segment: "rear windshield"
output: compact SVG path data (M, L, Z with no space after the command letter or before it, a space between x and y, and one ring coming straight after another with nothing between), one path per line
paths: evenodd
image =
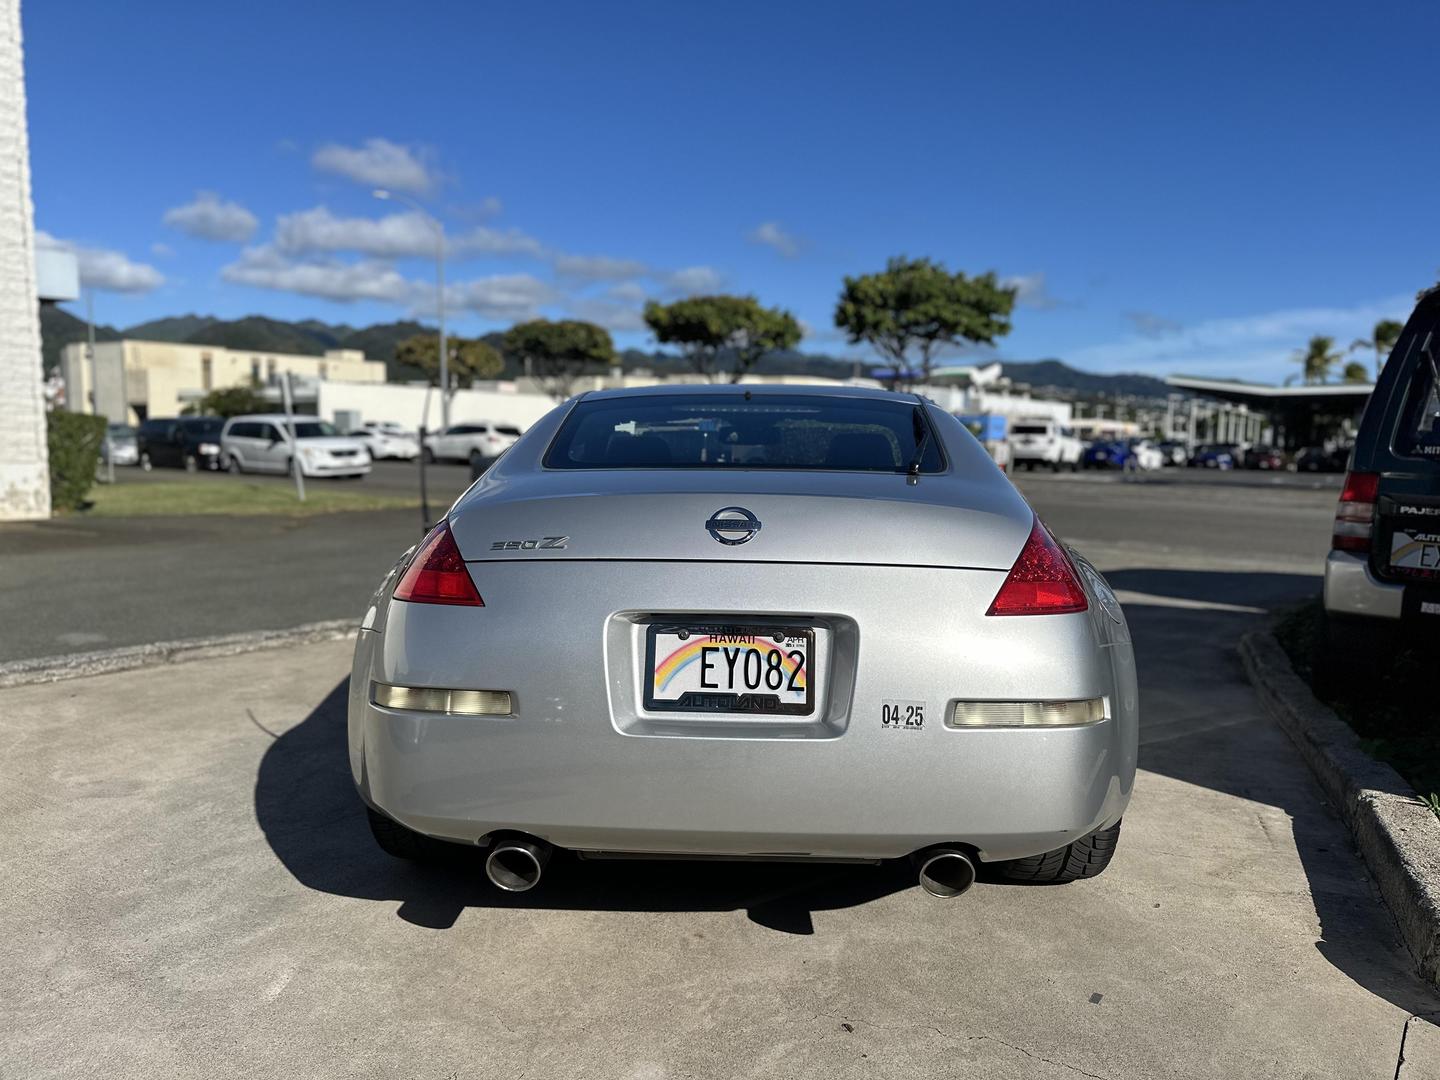
M733 394L676 395L580 400L568 415L545 456L547 468L730 468L906 472L923 438L922 473L942 470L943 456L920 403L813 395L767 394L751 398L739 391Z
M1018 425L1013 429L1015 434L1020 435L1044 435L1049 434L1049 429L1042 425Z
M1440 458L1440 369L1440 357L1422 350L1414 367L1398 434L1396 449L1401 454Z
M499 434L507 436L519 437L521 433L518 427L507 425L496 425L493 430Z
M218 418L206 418L208 419L188 420L181 421L181 427L186 433L198 436L219 436L225 422Z

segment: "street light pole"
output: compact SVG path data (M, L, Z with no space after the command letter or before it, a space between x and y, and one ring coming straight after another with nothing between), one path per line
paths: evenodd
M418 212L435 231L436 239L436 268L439 363L438 379L441 391L442 430L448 428L450 419L449 374L447 339L445 317L445 265L446 243L443 223L416 200L408 196L385 189L374 189L373 194L376 199L400 201Z

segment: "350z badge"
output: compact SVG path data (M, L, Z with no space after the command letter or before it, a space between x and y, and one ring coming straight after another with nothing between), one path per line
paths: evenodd
M569 536L549 536L536 539L512 540L499 540L492 543L490 550L523 550L544 549L564 549L567 545Z

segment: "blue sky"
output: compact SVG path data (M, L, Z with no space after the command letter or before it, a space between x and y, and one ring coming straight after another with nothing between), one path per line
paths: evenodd
M1435 282L1440 250L1426 221L1440 174L1432 58L1440 6L1336 3L930 4L334 4L127 4L29 0L23 7L36 226L56 242L75 245L96 291L96 320L119 325L185 311L367 323L426 313L435 293L425 223L402 205L372 198L377 183L405 189L443 219L449 235L452 324L471 334L535 314L592 318L611 327L621 345L649 345L637 315L643 299L717 290L750 293L795 312L811 332L802 348L858 356L831 327L841 277L880 268L890 254L928 255L969 273L992 269L1022 285L1013 331L992 354L1017 360L1054 356L1095 371L1176 371L1279 380L1310 333L1331 333L1346 344L1383 316L1405 316L1417 289Z

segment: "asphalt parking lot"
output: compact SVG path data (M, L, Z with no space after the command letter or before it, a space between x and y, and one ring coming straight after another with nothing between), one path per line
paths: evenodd
M0 622L0 662L247 630L281 629L316 621L355 616L386 569L419 536L423 516L415 509L311 516L98 518L76 515L48 522L0 526L0 588L25 619ZM1021 473L1016 479L1051 525L1088 552L1093 545L1167 557L1183 548L1232 569L1271 557L1303 575L1317 575L1324 556L1338 481L1316 488L1288 473L1283 484L1255 486L1249 474L1168 470L1130 482L1112 473ZM437 466L432 473L432 520L470 483L468 466ZM371 478L360 482L324 481L353 489L368 483L395 493L414 481L414 464L380 463ZM143 484L158 479L225 485L231 477L167 470L121 472L120 482Z
M490 890L473 864L424 871L390 861L372 846L350 787L341 738L349 645L331 643L3 691L0 735L8 749L1 898L12 929L0 941L0 1076L83 1076L704 1077L708 1076L1261 1077L1416 1077L1440 1075L1440 1027L1440 1000L1414 976L1390 917L1292 746L1262 713L1233 652L1239 633L1318 586L1334 492L1193 484L1109 484L1037 474L1019 481L1048 522L1095 560L1119 591L1132 626L1142 686L1141 773L1116 862L1102 878L1059 889L981 885L953 903L927 899L903 877L868 868L658 864L559 865L537 892L509 898ZM235 622L271 613L284 593L304 596L306 621L351 613L415 523L374 513L259 535L242 519L211 536L217 557L279 562L298 541L330 557L244 587L244 574L205 595ZM21 579L59 558L86 584L128 572L94 537L3 561ZM162 524L149 577L154 605L178 631L192 625L174 602L173 567L194 551L193 534L171 547ZM132 601L132 620L153 618L145 598ZM53 632L36 611L31 634Z

